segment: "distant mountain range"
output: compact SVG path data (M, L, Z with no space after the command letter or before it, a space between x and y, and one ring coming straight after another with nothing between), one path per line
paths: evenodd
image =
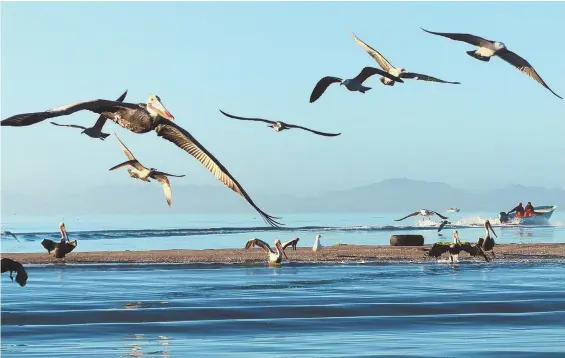
M496 212L511 210L520 200L525 204L529 200L535 205L551 205L565 206L565 190L511 185L499 189L479 190L467 190L453 187L443 183L403 179L390 179L366 186L323 193L309 197L251 192L250 194L258 206L271 215L294 212L408 212L422 208L442 211L450 207L458 207L464 211L485 210ZM2 215L23 214L48 214L71 213L81 214L114 213L213 213L254 212L245 200L221 185L199 186L185 186L173 184L173 205L170 209L166 204L161 187L155 183L132 182L132 185L121 185L96 187L78 194L71 194L58 197L60 193L53 194L46 192L40 196L31 196L24 194L5 191L0 192Z

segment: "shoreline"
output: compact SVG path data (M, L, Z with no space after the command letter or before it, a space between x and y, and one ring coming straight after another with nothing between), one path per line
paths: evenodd
M183 249L135 251L110 251L72 252L63 259L58 259L46 252L38 253L16 253L10 254L2 253L1 257L7 257L25 264L115 264L120 263L129 264L144 263L197 264L201 263L224 264L266 264L267 256L264 250L260 248L247 249L235 248L233 249L205 249L201 250ZM436 262L436 259L425 256L425 250L433 246L429 244L422 246L402 247L383 245L351 245L329 246L325 247L318 253L313 252L311 247L298 247L295 252L289 247L285 252L291 261L283 260L282 265L293 263L333 263L338 264L346 262L364 261L398 263L413 263ZM494 249L496 256L491 262L561 262L565 261L565 243L542 243L538 244L497 244ZM472 257L467 252L461 252L460 259L467 261L485 262L484 258ZM440 259L444 259L449 256L446 252ZM487 256L492 259L490 251Z

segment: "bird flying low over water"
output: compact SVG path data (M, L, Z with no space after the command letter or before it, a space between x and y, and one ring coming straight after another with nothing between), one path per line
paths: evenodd
M5 236L9 235L13 237L13 238L17 240L16 241L20 242L16 235L9 231L3 231L2 230L1 235L7 235Z
M445 220L446 219L448 219L448 217L443 216L440 214L432 210L425 209L421 209L421 210L416 211L400 219L396 219L395 221L401 221L407 218L414 216L421 215L424 217L436 215Z
M283 245L279 239L274 240L274 244L275 250L272 249L266 242L256 238L249 240L246 244L245 249L248 249L257 246L262 248L268 255L268 264L280 264L282 261L283 255L288 261L288 257L284 251L289 245L295 248L299 238L287 241Z
M87 128L82 126L76 125L68 125L60 124L53 122L49 122L52 124L58 126L63 126L67 127L83 129L82 134L86 134L92 138L98 138L104 141L110 134L102 132L102 129L108 119L104 115L100 115L93 127ZM123 102L127 94L127 90L115 101L119 102Z
M139 179L143 181L150 182L149 178L156 180L162 185L166 200L169 206L171 206L172 196L171 187L167 176L178 177L183 177L186 175L174 175L158 171L154 168L146 168L136 159L130 150L126 147L115 133L114 134L121 148L128 158L128 161L119 164L109 169L110 171L121 167L128 166L132 167L127 169L129 174L132 178Z
M355 42L367 52L378 64L383 70L392 75L401 78L411 79L435 82L453 84L460 84L460 82L454 82L446 81L430 76L422 74L412 72L408 72L403 68L397 68L392 65L384 56L361 40L350 30L350 32L353 37ZM394 86L395 82L390 79L385 77L381 77L380 80L384 85Z
M171 142L194 157L228 188L245 198L248 203L256 210L269 225L274 226L284 225L276 220L281 218L271 216L260 209L243 188L218 159L217 159L185 129L175 124L173 115L166 109L157 95L152 94L148 98L147 103L130 103L98 99L70 104L41 112L19 114L0 121L0 126L29 126L50 118L68 115L82 110L86 110L100 114L134 133L143 134L154 130L158 136Z
M468 252L472 256L481 256L488 262L489 260L480 246L467 242L462 243L459 239L459 236L457 230L453 230L454 243L444 242L438 242L433 245L431 249L424 249L428 252L428 256L437 258L446 252L449 252L451 262L458 262L459 253L462 251Z
M354 78L345 80L338 77L326 76L319 80L310 96L310 103L315 102L325 91L331 84L340 82L340 86L343 85L350 91L356 91L364 93L372 88L370 87L363 86L363 82L373 75L378 74L396 82L404 82L403 80L386 72L373 67L366 67Z
M439 233L445 226L445 225L450 224L450 222L446 220L444 220L444 222L443 220L438 228L437 232Z
M563 98L556 94L544 81L529 62L515 53L509 50L503 42L488 40L481 37L470 34L458 33L444 33L429 31L422 28L422 30L428 33L448 38L457 41L465 42L479 47L477 50L466 51L467 54L476 59L481 61L488 62L492 56L497 56L515 67L520 71L533 79L550 91L556 96L561 99Z
M220 110L221 113L228 117L240 120L257 121L268 123L268 127L274 128L275 131L278 132L288 129L295 128L306 130L319 135L326 136L337 136L342 133L329 133L321 132L304 127L296 125L290 124L285 123L281 121L273 121L260 118L252 118L240 117L232 115Z
M28 278L28 274L23 266L20 262L13 260L9 258L2 258L0 263L1 269L1 273L9 271L10 273L10 278L13 282L14 278L13 277L13 272L17 272L16 273L15 281L21 286L25 286Z

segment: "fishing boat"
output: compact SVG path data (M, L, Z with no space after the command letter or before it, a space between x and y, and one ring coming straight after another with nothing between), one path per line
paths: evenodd
M499 219L501 223L508 223L521 224L526 225L547 224L553 213L557 208L557 206L549 205L544 206L538 206L534 207L535 214L531 216L524 217L520 217L516 218L514 212L509 214L505 212L499 212Z
M455 213L460 211L460 209L458 208L449 208L445 210L448 212Z

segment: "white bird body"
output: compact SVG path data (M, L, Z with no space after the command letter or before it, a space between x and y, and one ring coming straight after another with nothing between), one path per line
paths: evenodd
M257 246L262 248L268 255L268 265L280 265L284 256L288 261L288 257L284 251L284 249L289 246L294 242L298 242L299 238L285 242L284 246L279 239L274 240L274 251L265 241L255 238L248 241L245 247L247 249Z
M319 235L316 235L315 242L312 248L313 251L316 252L320 251L323 247L320 242L321 235L317 234Z

